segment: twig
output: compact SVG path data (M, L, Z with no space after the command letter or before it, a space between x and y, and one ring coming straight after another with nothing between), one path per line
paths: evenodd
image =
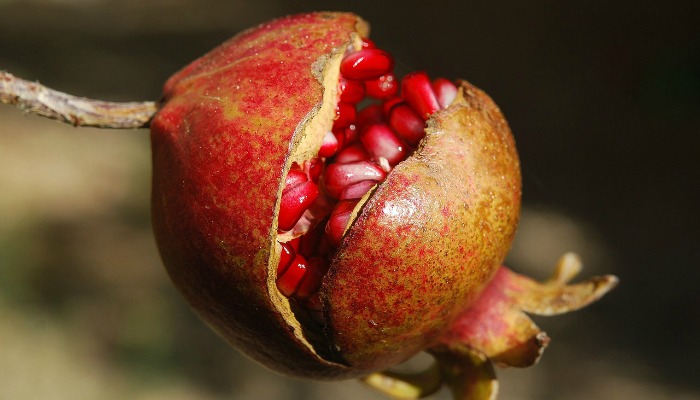
M158 108L157 102L108 102L78 97L54 90L37 83L31 82L18 78L7 72L0 71L0 103L13 104L24 111L71 124L75 126L107 128L128 129L148 127L150 121Z

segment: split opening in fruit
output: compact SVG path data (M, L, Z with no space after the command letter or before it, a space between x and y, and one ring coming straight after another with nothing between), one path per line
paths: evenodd
M431 80L425 72L409 73L400 80L394 75L394 58L368 39L362 39L361 47L348 50L340 62L335 113L332 125L325 133L317 155L307 160L293 163L286 177L281 196L278 218L278 243L281 248L276 281L278 290L285 296L298 304L321 324L322 308L319 292L323 279L337 250L342 244L343 237L362 206L377 185L381 184L396 165L408 158L415 150L425 135L426 122L432 114L449 106L457 95L457 87L445 78Z

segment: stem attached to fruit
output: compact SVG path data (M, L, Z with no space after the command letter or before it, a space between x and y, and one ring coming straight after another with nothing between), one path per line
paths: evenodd
M78 97L54 90L37 83L24 80L4 71L0 71L0 103L13 104L24 111L71 124L75 126L124 129L144 128L149 126L150 121L158 109L158 104L154 102L109 102Z

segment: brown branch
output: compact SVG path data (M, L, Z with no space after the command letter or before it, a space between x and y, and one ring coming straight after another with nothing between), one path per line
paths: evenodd
M13 104L24 111L71 124L75 126L126 129L148 127L150 121L158 108L157 102L108 102L78 97L50 89L40 84L18 78L4 71L0 71L0 103Z

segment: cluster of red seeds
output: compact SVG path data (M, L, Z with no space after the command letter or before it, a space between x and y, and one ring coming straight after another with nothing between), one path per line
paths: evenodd
M408 157L424 136L425 121L435 112L448 106L457 94L456 86L442 77L433 81L423 72L415 72L407 75L399 82L393 72L394 61L392 56L366 39L362 49L347 53L340 66L339 97L332 131L326 134L316 159L305 162L303 166L294 165L287 176L281 200L278 229L282 232L292 230L305 213L318 201L334 204L329 216L304 235L288 242L280 243L282 251L277 273L277 286L281 293L299 301L309 310L319 312L321 307L318 297L318 292L322 278L328 270L330 258L340 243L353 210L361 198L375 185L383 181L394 166ZM371 99L376 100L357 112L357 104Z

